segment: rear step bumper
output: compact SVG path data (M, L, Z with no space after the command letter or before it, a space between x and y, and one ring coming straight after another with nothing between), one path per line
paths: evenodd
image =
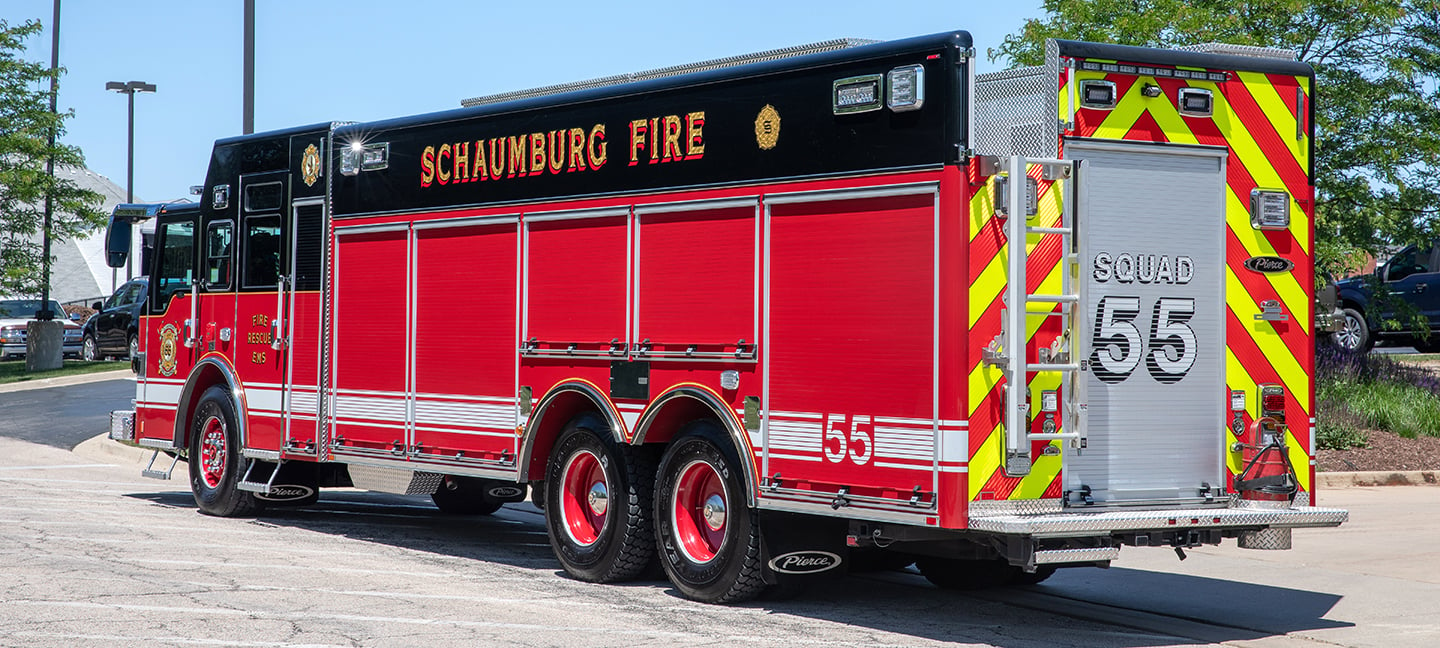
M1097 535L1114 532L1159 531L1201 529L1238 529L1328 527L1338 526L1348 520L1348 510L1305 506L1270 508L1242 506L1216 509L1179 509L1138 511L1122 510L1024 515L1014 514L970 517L969 530L999 534L1058 538Z

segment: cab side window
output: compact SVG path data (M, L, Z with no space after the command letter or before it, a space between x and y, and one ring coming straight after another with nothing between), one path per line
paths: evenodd
M243 249L244 258L243 271L243 286L247 288L275 288L280 276L282 243L280 218L277 214L268 216L250 217L245 219Z
M157 231L158 240L157 245L159 257L156 269L156 275L152 280L154 301L151 309L152 313L163 313L167 309L173 295L190 289L194 279L195 239L195 223L188 221L162 223Z
M233 222L229 220L211 222L207 228L205 250L204 287L208 290L228 290L231 286L234 229Z

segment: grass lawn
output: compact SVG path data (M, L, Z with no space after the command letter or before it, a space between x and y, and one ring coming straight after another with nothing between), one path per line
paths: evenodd
M26 364L24 359L0 362L0 384L19 382L57 377L123 369L128 369L130 362L126 361L98 362L87 362L79 360L64 360L62 369L30 373L26 371Z

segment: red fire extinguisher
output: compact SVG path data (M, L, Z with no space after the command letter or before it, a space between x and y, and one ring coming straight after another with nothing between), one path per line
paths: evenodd
M1235 486L1243 499L1273 501L1291 501L1298 491L1298 482L1285 445L1284 392L1280 385L1266 384L1260 386L1261 396L1260 415L1252 422L1243 438L1237 444L1242 452L1243 469L1235 479Z

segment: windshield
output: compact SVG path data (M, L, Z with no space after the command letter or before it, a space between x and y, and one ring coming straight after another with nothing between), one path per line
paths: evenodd
M0 300L0 318L9 319L34 319L40 308L41 300L33 299L26 300ZM65 318L64 312L59 303L53 300L50 303L50 309L55 318Z

